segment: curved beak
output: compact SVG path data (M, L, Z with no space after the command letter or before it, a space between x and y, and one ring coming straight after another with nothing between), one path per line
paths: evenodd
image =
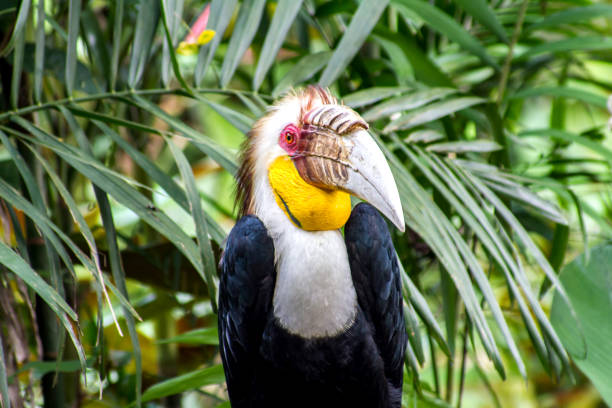
M369 126L359 115L348 107L337 105L323 105L304 115L302 128L296 151L292 158L300 175L306 182L325 189L340 189L368 202L378 209L401 231L405 230L403 212L396 184L388 164L382 152L367 130Z

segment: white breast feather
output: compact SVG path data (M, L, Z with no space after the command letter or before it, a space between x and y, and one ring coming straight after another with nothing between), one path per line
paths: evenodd
M265 225L274 243L277 275L273 301L274 314L281 326L294 334L308 338L332 336L342 332L352 324L356 315L357 305L356 293L353 284L344 240L339 230L327 231L305 231L293 225L275 201L268 177L268 167L277 156L286 154L277 143L279 133L287 124L296 122L299 110L297 105L287 104L277 109L274 116L279 119L269 121L277 126L273 129L265 129L263 133L267 136L258 140L256 155L261 158L257 163L253 173L255 213Z

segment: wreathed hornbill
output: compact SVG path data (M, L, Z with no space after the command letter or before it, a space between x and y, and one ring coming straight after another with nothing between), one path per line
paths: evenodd
M400 275L393 245L385 222L375 209L379 210L398 228L404 231L404 220L396 184L383 154L367 131L368 125L356 112L338 103L326 89L310 87L282 98L252 128L245 143L238 178L238 200L242 216L230 233L222 259L219 298L219 340L229 395L232 407L400 407L406 334L403 316ZM360 203L351 211L350 193L372 204Z

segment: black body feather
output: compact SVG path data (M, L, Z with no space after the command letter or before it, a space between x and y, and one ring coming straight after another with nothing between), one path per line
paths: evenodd
M392 242L385 221L371 205L363 203L355 207L345 227L345 238L352 275L358 298L357 318L350 328L337 336L309 339L291 334L278 325L272 311L272 301L275 280L274 247L264 225L255 216L245 216L236 225L230 234L223 258L219 305L219 331L221 354L225 370L229 395L233 408L250 407L400 407L406 337L403 315L400 276Z

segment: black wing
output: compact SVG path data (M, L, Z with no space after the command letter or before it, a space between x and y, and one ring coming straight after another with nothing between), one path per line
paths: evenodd
M403 375L403 361L407 338L403 313L403 302L401 290L401 278L396 256L387 225L376 209L367 203L361 203L354 208L345 228L345 238L353 280L358 298L358 302L373 330L374 338L385 365L385 375L396 390L401 390Z
M218 318L220 350L227 382L228 391L232 407L248 406L253 390L254 371L257 363L262 334L271 307L275 276L273 242L262 222L256 216L245 216L236 223L229 236L221 264L222 270L219 292L219 314Z

